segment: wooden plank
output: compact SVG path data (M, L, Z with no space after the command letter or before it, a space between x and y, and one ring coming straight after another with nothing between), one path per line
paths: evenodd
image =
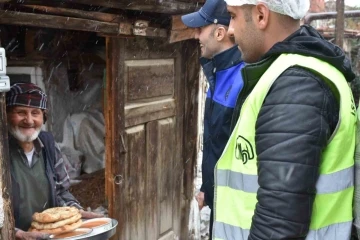
M183 197L183 202L181 211L182 215L181 222L182 229L181 236L187 236L188 232L188 224L189 220L190 204L193 196L194 182L196 163L198 144L197 136L198 130L198 125L197 121L198 115L198 102L197 98L199 89L199 67L200 69L199 60L199 49L196 41L187 41L182 44L182 64L185 76L185 97L184 104L185 108L183 138L184 157L183 190L184 188Z
M32 54L35 50L35 39L36 33L37 31L33 29L26 29L25 40L25 50L26 54Z
M193 39L195 36L195 29L189 28L188 29L178 30L172 30L170 33L169 43L173 43L190 39Z
M5 240L6 239L15 239L14 230L14 223L13 212L11 202L11 188L10 165L9 150L8 137L7 133L8 133L6 113L5 94L0 92L0 106L1 110L0 121L0 127L1 131L0 138L0 170L1 174L0 181L0 186L3 203L3 208L4 220L3 225L0 231L0 238Z
M148 1L140 0L106 0L108 1L100 0L66 0L63 2L68 2L77 3L96 6L101 6L111 8L134 10L148 12L153 12L171 14L175 14L186 13L194 11L200 8L201 6L197 1L185 3L185 2L174 0L165 0L167 1L159 0L152 0Z
M165 29L153 27L147 27L145 28L134 28L133 34L136 35L140 36L155 37L166 38L168 37L167 30Z
M114 131L113 127L114 112L110 104L111 104L113 100L112 91L113 79L111 67L112 67L112 56L111 54L113 46L111 44L111 39L106 37L106 80L104 88L105 88L104 95L104 109L105 131L105 191L105 198L108 204L108 210L110 214L113 214L113 207L114 205L112 196L114 187L112 169L112 162L110 162L114 159L113 152L113 131Z
M159 238L159 240L171 240L178 239L175 234L174 231L169 231L171 232L168 232Z
M127 239L125 229L127 220L125 198L122 197L125 191L126 187L123 180L126 170L126 154L127 150L125 144L124 97L124 83L122 74L124 70L123 59L125 49L123 39L106 38L107 67L107 79L106 94L110 94L106 98L105 109L107 118L106 135L111 133L111 137L106 137L106 171L107 195L109 206L109 216L118 220L118 225L116 235L111 239Z
M141 60L125 61L125 69L126 87L127 91L126 96L126 103L141 99L151 98L164 96L168 96L172 97L174 93L174 59L153 59L149 60Z
M135 35L142 36L157 37L161 37L166 38L167 36L167 31L168 30L159 28L151 27L149 25L149 21L142 20L138 20L134 22L133 33Z
M171 30L183 30L189 28L182 22L181 17L183 15L174 15L172 16L171 17L172 23Z
M159 171L158 174L160 174L159 194L160 206L160 234L163 234L172 230L173 224L173 216L172 212L173 208L173 192L180 189L174 189L173 182L174 182L173 173L179 170L174 168L174 160L176 156L175 151L173 151L175 144L175 136L174 132L176 132L175 123L173 118L166 118L168 119L158 120L159 128L159 135L160 139L166 139L166 141L161 141L159 151L160 149L160 160L159 158L160 169L164 169L164 171Z
M137 125L141 124L155 120L169 117L174 116L176 111L175 107L176 105L175 100L171 98L172 99L166 99L152 102L148 103L143 103L127 104L125 108L125 113L126 119L125 126L128 127Z
M19 25L38 27L72 30L94 32L100 33L117 34L133 34L127 30L132 27L131 24L121 23L121 24L102 22L93 20L81 19L69 17L47 15L21 12L8 11L0 10L0 24Z
M173 43L185 40L191 39L195 37L195 28L189 28L185 25L183 23L181 19L181 15L174 15L176 16L172 16L172 23L169 41L169 43Z
M147 157L146 161L147 161L146 193L147 205L145 209L146 219L147 239L158 239L159 233L158 223L160 219L159 211L160 211L158 203L159 189L158 187L159 183L159 178L158 174L161 170L159 162L159 155L160 141L158 133L158 124L156 121L152 121L146 124L147 137L146 141Z
M176 108L176 129L181 129L180 131L176 131L175 134L176 143L182 143L184 140L184 134L185 126L184 128L185 104L185 85L186 83L184 71L185 71L182 64L183 60L183 54L181 44L173 44L175 51L176 55L175 62L175 84ZM176 159L174 163L174 169L179 169L173 172L174 184L174 189L181 189L181 191L173 191L173 203L176 207L173 209L174 227L173 229L175 234L174 239L187 239L188 235L181 235L182 231L182 212L183 192L184 168L185 164L183 164L184 160L185 152L183 144L175 144L173 151L181 157ZM187 228L188 230L188 226L183 226Z
M144 125L140 125L126 129L126 145L127 149L126 160L127 170L124 181L127 186L127 192L118 197L126 197L126 214L128 217L127 225L129 226L129 230L130 238L126 239L147 239L147 235L145 227L145 212L146 204L148 199L144 199L146 192L145 186L146 172L146 134Z
M120 34L111 34L97 33L97 36L102 37L110 37L115 39L116 38L124 38L129 39L137 37L135 35ZM131 34L132 34L132 28L130 28L130 30Z
M37 5L22 5L20 4L15 6L20 7L21 7L35 10L47 13L61 16L65 16L78 18L94 20L105 22L112 22L117 23L126 21L125 17L121 15L106 13L91 11L85 11L74 9L70 9L66 8L56 7Z
M335 44L339 46L341 48L343 48L344 38L344 23L345 25L344 18L344 13L345 5L344 0L337 0L336 3L336 10L338 14L337 13L336 22L335 30L336 28L335 35Z
M136 20L134 24L133 33L134 35L143 36L154 37L158 37L167 38L167 30L156 27L150 27L149 25L149 21L143 20Z

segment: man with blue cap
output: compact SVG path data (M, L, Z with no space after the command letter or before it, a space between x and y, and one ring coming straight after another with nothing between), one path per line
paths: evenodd
M230 126L236 99L243 86L242 76L240 71L244 66L239 49L234 43L234 39L228 36L227 32L230 21L230 16L227 11L226 4L223 0L207 0L202 8L198 11L182 16L182 20L185 25L191 28L195 28L195 38L199 40L201 51L201 57L200 62L209 85L205 106L203 148L202 171L202 185L200 191L196 197L200 209L206 204L213 210L214 188L214 168L230 136ZM210 238L212 233L213 214L211 212L210 225Z

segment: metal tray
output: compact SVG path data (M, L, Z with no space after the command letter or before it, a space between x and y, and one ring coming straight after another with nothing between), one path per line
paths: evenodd
M61 234L58 234L50 235L49 239L56 240L74 240L72 239L78 238L84 236L90 235L90 233L94 230L90 228L78 228L74 230L75 232L78 231L84 231L84 233L77 236L71 237L58 238L57 236Z
M112 223L111 221L112 225L111 228L103 232L97 233L94 236L93 233L87 234L82 236L71 238L71 240L78 240L82 239L91 240L106 240L113 236L116 232L116 228L118 224L118 221L114 219L111 219Z

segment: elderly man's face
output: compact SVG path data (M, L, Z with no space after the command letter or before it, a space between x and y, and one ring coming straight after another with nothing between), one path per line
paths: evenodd
M21 142L31 142L37 138L41 130L43 123L43 112L41 109L29 107L21 106L13 106L7 114L8 116L8 121L10 132L15 138Z

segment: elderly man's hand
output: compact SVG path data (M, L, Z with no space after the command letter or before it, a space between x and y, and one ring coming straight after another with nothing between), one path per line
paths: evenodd
M42 240L49 239L50 234L41 233L35 232L25 232L21 230L18 230L16 233L16 239L19 240Z
M98 218L104 217L104 215L91 212L82 210L80 210L81 215L83 219L87 219Z

